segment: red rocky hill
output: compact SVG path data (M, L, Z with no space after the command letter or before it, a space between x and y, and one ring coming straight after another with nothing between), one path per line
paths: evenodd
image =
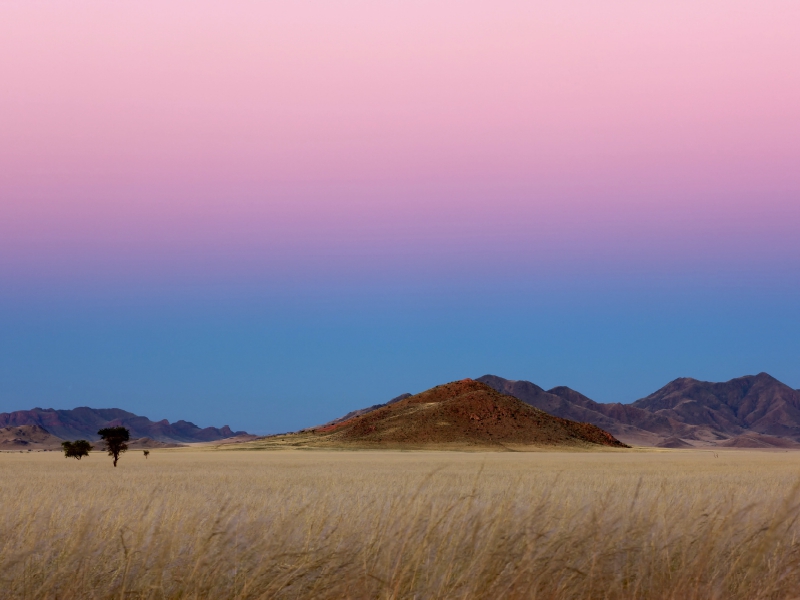
M607 432L593 425L559 418L531 406L515 398L498 392L485 384L470 379L466 379L435 387L421 393L339 422L304 432L315 436L319 441L335 445L435 447L446 446L467 446L482 447L525 446L626 447L622 443Z

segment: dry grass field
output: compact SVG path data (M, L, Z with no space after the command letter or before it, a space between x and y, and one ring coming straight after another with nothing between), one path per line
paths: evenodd
M79 462L55 453L0 454L0 595L3 599L146 598L577 598L782 599L800 596L800 453L667 451L552 452L521 453L274 451L179 450L154 450L146 461L140 452L126 453L115 470L107 456L97 453Z

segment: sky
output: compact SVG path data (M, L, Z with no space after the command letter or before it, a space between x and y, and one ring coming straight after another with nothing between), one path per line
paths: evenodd
M469 0L208 2L13 1L0 3L0 412L33 408L117 407L148 416L271 434L319 424L351 410L453 380L489 373L551 387L564 384L602 402L631 402L682 376L717 381L764 371L800 389L800 3L792 0L694 2Z

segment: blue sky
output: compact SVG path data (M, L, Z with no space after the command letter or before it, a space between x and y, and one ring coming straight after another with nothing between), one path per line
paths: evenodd
M499 280L485 274L435 287L408 280L405 285L375 284L349 288L247 289L238 294L198 288L147 296L125 295L111 288L91 296L69 295L5 298L0 319L0 411L45 407L119 407L156 419L187 419L203 426L228 424L237 429L266 433L293 430L327 421L352 409L383 401L404 392L417 392L442 382L491 373L514 379L528 379L546 388L565 384L601 402L632 402L681 375L717 381L765 370L793 387L800 387L800 320L796 314L800 293L792 281L744 276L741 282L703 282L688 278L658 281L518 280Z

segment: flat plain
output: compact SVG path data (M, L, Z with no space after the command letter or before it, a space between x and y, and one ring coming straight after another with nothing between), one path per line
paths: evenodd
M800 452L610 450L598 452L437 452L213 449L153 450L147 460L138 450L123 455L116 470L101 452L77 462L56 452L0 453L0 589L2 598L491 598L790 598L800 596Z

